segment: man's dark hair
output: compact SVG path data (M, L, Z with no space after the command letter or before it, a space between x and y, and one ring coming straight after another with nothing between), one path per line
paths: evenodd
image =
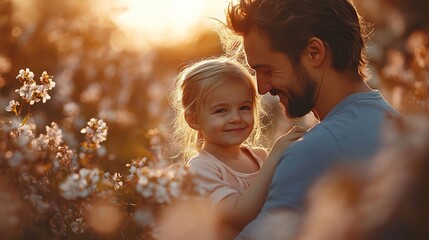
M240 0L240 3L235 5L231 3L227 10L227 26L235 33L244 37L250 31L254 29L267 36L270 41L273 50L285 53L292 61L295 65L300 63L300 55L307 45L308 41L311 37L316 37L322 40L333 56L332 67L339 71L349 70L353 72L357 79L364 80L367 78L367 60L364 54L366 42L368 38L366 27L354 6L347 0Z

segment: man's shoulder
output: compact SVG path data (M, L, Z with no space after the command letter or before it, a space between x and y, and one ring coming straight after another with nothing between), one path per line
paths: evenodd
M321 160L330 155L333 150L334 152L338 144L334 134L330 129L322 124L318 124L308 131L300 140L293 143L289 147L281 159L285 159L290 162L299 161L301 165L303 160L306 164L313 164L313 161Z
M330 145L335 144L336 139L334 134L336 130L336 129L331 127L330 124L326 124L322 122L317 124L307 131L303 137L292 145L291 144L290 149L293 149L301 151L301 150L305 149L309 150L309 148L318 148L323 147L327 145L332 146Z
M366 92L356 93L349 96L342 101L329 112L327 116L323 122L326 124L338 122L345 122L364 123L368 122L381 121L387 114L400 115L398 111L386 101L379 91L372 91L370 92ZM360 121L365 120L362 122Z
M380 143L380 135L381 127L386 118L391 112L375 106L373 110L365 111L356 110L354 107L345 106L345 107L316 125L305 134L301 141L299 141L290 146L285 155L290 156L291 161L295 159L309 159L310 162L319 161L310 159L317 158L321 160L325 159L332 159L336 160L346 158L355 159L368 157L376 151ZM397 114L393 108L391 113Z
M338 140L340 145L344 139L352 139L353 136L367 138L364 136L369 135L374 138L374 133L378 134L380 127L383 123L388 115L398 116L400 113L387 103L380 95L380 98L360 98L343 105L339 108L334 109L324 120L319 123L316 129L319 130L312 133L316 136L323 134L320 130L323 129L328 132L333 138Z

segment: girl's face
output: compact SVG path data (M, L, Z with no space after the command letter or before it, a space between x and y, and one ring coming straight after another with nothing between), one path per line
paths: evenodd
M245 141L253 131L254 123L254 105L251 88L246 83L240 82L226 82L209 93L204 102L197 121L198 129L202 134L204 138L204 148L210 147L210 145L214 145L226 147L239 145Z

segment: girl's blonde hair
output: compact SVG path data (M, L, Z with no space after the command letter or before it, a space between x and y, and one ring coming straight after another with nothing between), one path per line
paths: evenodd
M187 161L197 153L203 147L203 140L197 131L193 129L187 124L185 116L190 116L197 118L201 110L204 106L204 102L207 97L214 89L228 81L244 82L251 89L253 101L254 125L254 129L249 137L243 144L255 147L261 147L260 141L261 133L261 119L265 113L262 108L261 103L261 99L257 92L254 78L246 68L236 60L226 57L215 57L217 58L204 59L189 65L182 70L177 76L171 102L172 106L175 111L175 120L173 126L174 131L173 140L179 151L178 157L182 160Z

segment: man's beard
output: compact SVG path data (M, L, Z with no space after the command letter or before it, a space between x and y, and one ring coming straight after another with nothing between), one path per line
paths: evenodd
M316 97L317 82L313 79L305 68L299 65L294 68L297 78L297 84L299 84L299 92L290 92L287 101L287 106L280 102L280 105L286 117L293 119L303 117L313 109L315 103Z

